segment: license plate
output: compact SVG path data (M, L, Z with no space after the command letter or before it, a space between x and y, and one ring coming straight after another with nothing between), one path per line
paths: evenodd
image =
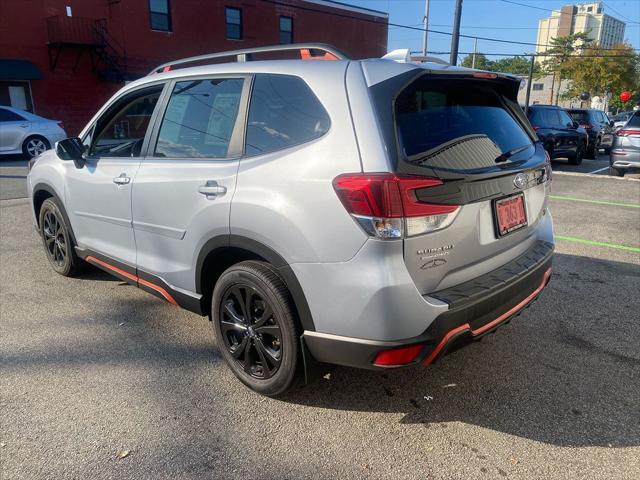
M508 197L495 201L494 208L498 236L503 236L527 226L527 219L525 205L524 194L522 193Z
M610 146L612 145L613 140L613 136L608 134L605 134L601 139L601 145Z

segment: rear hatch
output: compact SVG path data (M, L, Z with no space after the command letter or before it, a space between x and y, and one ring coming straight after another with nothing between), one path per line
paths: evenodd
M393 145L398 149L393 154L396 174L403 176L429 177L440 180L434 185L416 189L411 193L417 202L441 207L448 218L441 222L407 218L404 242L405 263L419 291L425 294L462 283L500 267L533 246L536 228L545 213L550 166L543 148L517 102L519 80L512 77L466 70L450 72L424 72L396 89L392 102ZM383 91L372 87L373 96L381 115L385 116L384 98L392 89L387 81ZM426 223L436 226L427 233L422 233L421 226Z

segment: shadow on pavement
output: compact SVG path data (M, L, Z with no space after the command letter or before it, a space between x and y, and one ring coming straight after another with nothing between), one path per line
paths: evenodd
M640 288L640 265L558 254L554 260L554 275L548 288L533 306L495 334L450 355L434 366L378 372L336 368L327 379L323 378L290 395L285 401L316 407L371 412L402 413L401 423L447 426L444 422L462 422L542 442L571 447L594 446L628 447L640 445L640 349L637 342L640 330L637 313L640 309L640 301L635 293Z

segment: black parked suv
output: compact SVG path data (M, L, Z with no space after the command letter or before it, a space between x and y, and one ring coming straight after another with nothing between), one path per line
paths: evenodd
M544 147L551 159L562 158L567 158L570 164L579 165L582 161L583 155L589 144L587 134L584 129L580 128L578 123L574 122L564 109L556 106L538 105L533 105L528 108L528 118Z
M599 148L604 148L605 154L610 153L614 130L613 126L614 124L603 111L595 109L568 109L567 111L573 120L577 122L580 126L585 129L589 137L589 148L585 154L585 158L596 159Z

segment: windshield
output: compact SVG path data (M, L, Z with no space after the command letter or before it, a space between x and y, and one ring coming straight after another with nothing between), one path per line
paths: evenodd
M496 159L505 159L507 153L515 151L514 158L528 158L533 152L532 140L510 112L500 95L488 85L475 81L450 79L445 80L421 78L410 85L398 96L395 105L396 122L399 140L404 154L410 162L445 168L476 168L495 164ZM467 160L457 160L452 157L465 158Z

